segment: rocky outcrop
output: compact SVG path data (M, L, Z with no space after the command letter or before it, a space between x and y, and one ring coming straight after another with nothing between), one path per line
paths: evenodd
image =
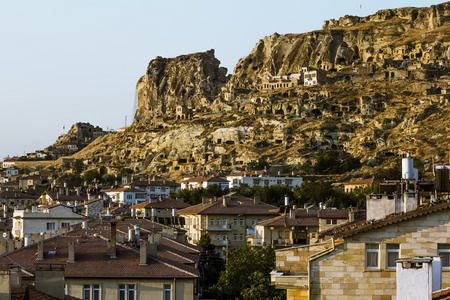
M185 55L170 59L158 57L150 62L147 72L137 83L138 107L133 125L121 132L113 133L99 139L75 155L89 166L103 166L111 173L129 166L137 173L163 176L178 179L189 172L244 168L249 162L261 159L293 169L306 162L313 164L318 150L337 150L349 153L361 160L369 176L373 171L372 167L389 162L389 158L411 151L412 155L428 163L444 156L450 145L448 132L450 127L450 90L448 74L450 70L450 3L445 3L427 8L408 8L385 10L364 18L346 16L337 20L326 21L322 30L302 34L272 35L260 40L250 54L238 62L230 79L226 77L226 70L220 67L213 51ZM324 81L305 86L305 81L312 75L302 67L317 68L317 77L325 75ZM180 106L182 117L174 112Z
M73 124L67 133L59 137L53 146L58 147L66 143L74 143L78 144L90 142L100 136L104 135L105 133L101 127L92 125L89 123L78 122L78 123Z
M235 68L228 87L254 89L262 79L268 76L281 76L293 73L300 73L302 67L311 67L326 70L338 70L347 66L355 67L364 64L376 67L384 67L389 60L402 60L407 57L418 58L419 62L427 64L443 58L448 59L449 41L448 35L444 33L450 17L450 2L425 8L405 8L382 10L373 15L365 17L347 16L334 20L325 21L322 30L301 34L290 34L282 35L275 33L260 40L248 56L241 58Z
M156 116L164 116L175 112L177 106L186 106L191 109L199 110L204 106L209 106L222 87L227 81L227 68L219 67L220 61L214 57L214 50L210 50L205 52L179 56L175 58L167 58L157 57L150 62L145 75L140 78L136 86L136 90L138 102L138 106L135 118L135 123L150 123L152 118Z

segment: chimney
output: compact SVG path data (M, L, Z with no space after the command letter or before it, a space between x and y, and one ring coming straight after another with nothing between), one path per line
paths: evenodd
M148 239L150 244L153 244L160 245L161 243L162 234L160 233L151 233L153 234L149 234Z
M8 269L0 270L0 295L6 295L4 296L11 295L12 290L21 286L21 268L17 266L15 266ZM10 299L9 297L5 297L5 299Z
M42 241L41 241L37 243L38 252L36 260L44 260L44 246Z
M30 235L25 235L24 238L24 247L26 247L32 244L32 240Z
M348 222L351 223L349 222L354 222L356 219L356 214L357 212L352 208L350 208L348 212Z
M291 208L289 212L290 212L290 219L295 219L296 210L296 206L295 205Z
M256 204L256 205L260 203L260 197L259 196L255 196L254 199L254 204Z
M285 196L285 206L288 206L289 204L289 198L286 194Z
M35 279L35 287L37 291L42 292L50 296L54 297L58 299L64 299L65 294L64 289L64 264L36 264Z
M157 257L157 244L153 243L143 240L141 240L140 245L140 261L139 265L147 265L149 256L150 257L155 258Z
M117 223L113 222L111 224L111 240L108 240L107 247L107 255L109 255L111 259L112 258L117 258L116 253L116 224Z
M396 274L397 300L432 299L432 292L442 289L442 276L441 257L415 257L412 259L400 259L396 260Z
M208 197L203 196L202 199L202 204L204 205L208 203Z
M172 208L172 217L176 217L177 215L177 209L176 208Z
M69 189L67 187L65 188L66 196L69 196Z
M75 243L73 242L69 242L68 245L68 258L67 262L70 263L75 263Z
M224 196L222 197L223 203L223 207L226 207L228 203L229 199L228 197Z
M87 229L88 227L88 221L86 220L85 219L82 223L82 229Z

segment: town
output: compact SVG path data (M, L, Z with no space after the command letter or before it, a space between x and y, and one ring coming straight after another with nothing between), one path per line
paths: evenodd
M77 93L76 105L64 107L66 113L82 107L83 112L70 127L56 125L57 106L36 98L52 114L41 114L61 133L49 143L43 130L34 133L41 146L5 154L0 164L0 299L171 300L323 300L370 299L381 300L450 299L450 134L450 41L449 36L450 2L420 8L410 7L380 10L366 17L348 16L324 21L321 29L304 33L271 34L257 41L250 53L238 60L231 75L220 62L214 49L171 57L154 56L134 80L132 121L119 126L98 126L84 121L92 111L96 123L105 118L116 119L108 109L115 106L112 80L125 72L119 62L120 72L89 78L102 91L103 109L95 109L97 101L68 76L61 76ZM15 128L15 142L1 142L3 152L32 142ZM92 103L80 105L85 98ZM35 129L27 123L27 132Z

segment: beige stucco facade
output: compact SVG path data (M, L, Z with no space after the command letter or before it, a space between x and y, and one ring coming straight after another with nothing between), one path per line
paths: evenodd
M398 245L400 258L410 258L418 256L438 256L438 244L450 244L450 217L447 209L420 216L377 228L340 239L333 243L329 242L321 244L277 250L276 255L276 269L272 275L272 282L277 288L288 289L288 300L299 299L381 299L396 299L396 270L387 268L387 244ZM378 246L378 257L377 268L366 268L366 248L369 244ZM442 288L450 287L450 266L444 266L442 273Z
M246 235L253 232L255 224L261 221L269 219L273 217L273 215L249 215L245 216L231 215L207 215L189 214L191 215L180 214L180 216L185 217L185 226L183 227L187 232L188 238L190 243L197 244L202 234L209 234L211 241L224 256L228 242L228 250L238 248L246 244Z
M100 299L104 300L113 299L118 299L118 295L119 285L135 286L136 299L165 299L163 296L164 288L170 286L171 294L171 300L185 300L194 299L194 279L131 279L127 278L121 279L109 279L101 278L97 280L89 278L90 279L79 279L65 278L66 294L83 299L83 286L86 285L92 286L99 285L100 293Z

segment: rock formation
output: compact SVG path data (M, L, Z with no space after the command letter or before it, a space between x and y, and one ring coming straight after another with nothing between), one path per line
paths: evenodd
M226 69L220 68L212 50L169 59L158 57L150 62L147 72L137 83L138 107L134 123L123 132L109 134L95 141L74 156L85 159L86 164L106 167L111 174L121 167L132 167L135 172L179 178L185 173L207 170L244 168L247 163L264 158L270 163L294 168L303 163L313 163L318 150L337 150L350 153L364 164L363 172L370 174L371 167L389 163L389 157L409 152L429 165L433 156L436 162L446 156L449 148L450 89L448 85L450 66L450 2L428 8L406 8L383 10L364 18L349 16L325 22L322 30L302 34L272 35L259 41L249 55L238 61L231 78L226 78Z
M227 68L219 67L220 61L214 57L214 50L210 50L205 52L179 56L175 58L167 58L157 57L150 62L146 74L139 79L136 87L138 102L138 108L135 117L135 123L149 122L153 116L164 116L168 113L174 113L177 106L185 106L191 109L199 109L210 104L220 90L223 84L227 83Z

